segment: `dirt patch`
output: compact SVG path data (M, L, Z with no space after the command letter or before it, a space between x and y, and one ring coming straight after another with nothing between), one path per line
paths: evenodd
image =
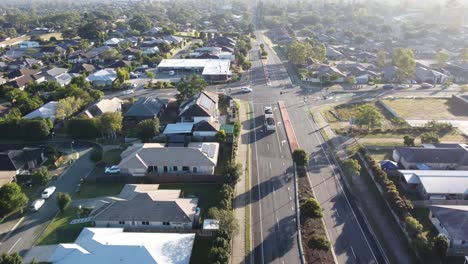
M322 222L321 218L309 218L307 219L301 218L301 232L302 244L307 263L313 263L330 264L334 263L333 255L332 254L331 249L327 250L320 250L309 248L308 244L310 239L314 236L326 236L326 232ZM298 171L298 184L299 200L301 201L305 200L309 198L314 198L312 190L310 185L307 179L306 172L304 168L300 168Z
M459 104L457 104L451 99L427 98L417 98L413 99L387 99L382 101L393 109L399 116L405 119L442 120L468 120L468 115L465 107Z

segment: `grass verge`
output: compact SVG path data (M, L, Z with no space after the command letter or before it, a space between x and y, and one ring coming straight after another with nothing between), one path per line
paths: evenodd
M248 256L251 254L251 221L250 216L251 210L250 203L251 203L249 194L248 196L247 194L245 197L245 252L246 250L245 255ZM245 192L249 192L250 194L250 170L251 166L250 161L251 161L250 154L251 156L250 150L250 146L248 146L247 149L247 164L245 174L246 178L245 181ZM246 110L250 120L252 117L252 113L250 112L250 108L248 103L245 103ZM246 260L247 263L250 263L249 260Z

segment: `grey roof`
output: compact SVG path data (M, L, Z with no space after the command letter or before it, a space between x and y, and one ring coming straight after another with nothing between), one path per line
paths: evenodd
M192 222L198 201L196 198L186 199L181 198L170 200L154 200L148 193L139 193L130 200L120 201L116 201L108 205L108 207L95 216L94 221L139 221L162 222ZM193 206L188 206L181 204L183 203L187 204L187 202Z
M140 97L132 106L126 113L125 111L124 117L151 117L151 118L158 115L161 110L167 105L168 101L168 99L162 99L155 97Z
M441 225L449 234L452 239L457 240L467 240L468 236L468 206L455 206L435 205L429 206L429 207L433 214L439 220Z
M204 91L199 93L187 101L183 103L180 107L180 111L179 116L183 117L204 116L208 117L209 116L214 116L216 111L216 104L218 101L218 95L216 94Z
M0 170L9 170L34 169L40 166L42 162L42 148L25 148L18 150L10 150L6 152L0 153Z
M425 148L409 147L407 148L398 148L397 151L400 156L404 158L407 162L414 163L457 163L460 165L468 165L468 150L461 148Z
M220 127L220 124L218 123L212 122L208 122L204 120L201 121L193 125L192 131L210 131L215 132L219 131Z

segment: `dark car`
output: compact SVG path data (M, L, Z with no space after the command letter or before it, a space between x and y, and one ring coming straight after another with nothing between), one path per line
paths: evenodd
M390 84L387 84L382 87L382 88L386 90L389 90L394 88L394 86Z

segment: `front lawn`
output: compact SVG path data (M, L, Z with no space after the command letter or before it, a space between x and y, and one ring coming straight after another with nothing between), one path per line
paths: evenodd
M115 196L119 194L122 189L124 185L124 183L111 183L113 182L105 183L97 183L90 181L91 182L86 182L81 185L80 191L73 194L73 199L86 199L100 197L111 196Z
M184 198L193 197L198 197L198 206L201 210L201 214L204 218L209 208L214 207L218 207L221 199L220 195L220 191L221 185L219 184L188 184L160 184L159 189L177 189L182 190L182 194Z
M43 233L36 242L36 245L46 245L62 243L70 243L74 242L80 233L83 228L91 226L91 222L84 223L80 224L75 224L73 225L69 224L72 220L77 218L77 208L73 207L68 207L63 213L59 213L52 221L52 222Z
M105 162L106 166L110 166L119 164L121 160L121 156L122 150L120 149L114 149L106 151L103 156L103 161Z
M190 264L203 264L207 263L208 256L207 255L211 248L215 237L203 237L196 235L190 261Z

